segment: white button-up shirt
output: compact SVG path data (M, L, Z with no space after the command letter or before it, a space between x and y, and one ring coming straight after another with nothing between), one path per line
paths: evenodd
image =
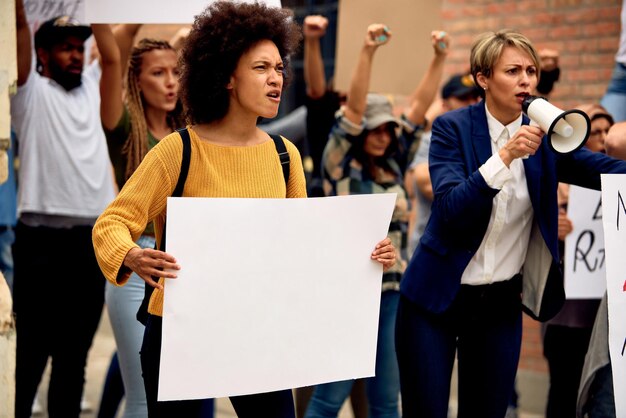
M522 116L505 126L493 117L486 106L487 119L493 155L478 169L490 187L501 190L493 199L491 215L487 230L479 248L462 275L461 284L480 285L508 280L520 272L526 256L533 219L533 211L530 199L522 160L518 158L513 160L508 169L500 157L498 151L520 128L522 123Z

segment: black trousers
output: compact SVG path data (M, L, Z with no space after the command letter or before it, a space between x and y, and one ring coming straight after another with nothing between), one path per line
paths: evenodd
M450 384L456 353L458 357L458 418L503 418L513 392L521 345L522 324L521 297L521 279L517 276L511 280L490 285L474 286L462 285L454 302L445 312L438 314L426 311L403 296L400 301L396 323L396 349L400 372L403 418L447 418L450 393Z
M14 283L14 309L16 313L17 344L16 357L16 392L15 413L17 418L30 418L31 407L48 360L52 357L52 365L48 395L48 414L50 418L78 418L80 414L80 405L85 379L85 369L88 352L99 323L103 307L105 280L97 264L92 243L90 226L67 228L30 227L19 222L16 229L16 239L13 249L15 270Z
M546 418L575 417L579 386L583 367L592 331L592 327L578 328L547 324L544 340L544 355L548 362L550 377L550 385L546 413Z
M148 414L150 418L200 418L202 414L203 399L193 400L157 402L162 330L162 318L150 315L147 323L140 355L148 406ZM280 391L250 395L230 397L231 402L239 418L254 418L258 417L277 418L295 418L295 412L292 391L288 389Z

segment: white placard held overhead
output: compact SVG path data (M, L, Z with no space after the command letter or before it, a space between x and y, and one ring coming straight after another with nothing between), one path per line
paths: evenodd
M606 282L604 236L602 218L601 192L572 185L569 189L569 196L567 214L573 225L573 231L566 236L565 243L564 268L565 290L567 299L601 299L606 290Z
M602 191L603 219L605 239L609 325L609 347L612 369L615 398L616 417L626 417L626 399L623 395L626 391L626 235L626 174L602 174Z
M177 279L167 279L165 292L161 364L158 400L196 399L260 393L374 375L381 288L382 265L369 258L376 244L386 236L396 199L395 193L305 199L253 199L169 198L167 220L167 252L175 256L181 267Z
M24 8L32 32L39 27L41 23L58 16L70 16L80 22L84 22L85 12L85 0L23 0Z
M168 24L188 24L193 22L195 16L199 14L210 4L218 0L187 0L183 1L161 0L135 0L131 1L121 0L85 0L85 17L87 22L92 23L145 23ZM281 7L281 0L259 0L258 3L265 3L269 6L276 7ZM253 3L255 0L240 0L239 2Z

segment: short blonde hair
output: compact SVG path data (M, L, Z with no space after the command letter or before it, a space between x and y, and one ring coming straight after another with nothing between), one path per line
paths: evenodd
M504 48L508 46L516 48L527 53L531 58L538 71L538 79L540 74L540 59L538 53L528 38L518 32L510 30L503 30L496 32L487 32L480 35L472 45L470 57L470 63L471 73L474 79L475 83L480 89L484 98L484 90L480 86L477 79L478 73L482 73L485 77L489 78L492 74L493 68L499 59Z

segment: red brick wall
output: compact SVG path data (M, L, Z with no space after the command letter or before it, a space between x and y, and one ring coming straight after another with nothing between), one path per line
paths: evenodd
M610 77L615 53L619 42L621 0L616 0L466 0L442 0L442 28L451 34L453 43L451 55L448 61L447 75L469 69L469 52L474 39L479 33L507 28L516 30L526 35L537 48L550 48L558 50L560 54L561 77L551 96L551 101L563 108L570 108L579 103L588 102L597 102L603 95Z

